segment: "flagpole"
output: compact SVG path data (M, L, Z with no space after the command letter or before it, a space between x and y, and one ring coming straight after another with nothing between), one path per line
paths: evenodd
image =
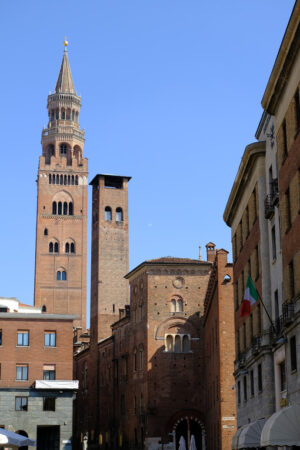
M273 322L269 314L261 297L257 289L256 290L262 305L264 309L271 324L273 330L276 335L276 330L274 326Z

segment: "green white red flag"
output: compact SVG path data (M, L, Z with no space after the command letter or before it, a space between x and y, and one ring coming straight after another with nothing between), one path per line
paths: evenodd
M251 308L254 303L259 299L259 295L253 282L250 276L248 278L243 300L240 307L240 317L248 316L250 313Z

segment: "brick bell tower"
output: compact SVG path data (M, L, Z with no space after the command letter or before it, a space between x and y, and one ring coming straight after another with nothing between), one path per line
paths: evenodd
M93 186L92 201L92 243L91 266L91 338L92 344L111 335L111 325L119 319L119 309L123 309L125 305L129 303L129 290L128 281L123 278L129 271L128 230L128 183L131 177L99 174L89 183Z
M86 270L87 248L87 207L88 161L83 157L84 131L79 128L79 116L81 105L81 99L75 91L68 59L67 48L67 42L65 41L65 48L61 66L54 93L49 95L47 107L49 119L48 127L43 129L41 142L42 146L42 155L39 159L39 164L37 184L37 213L34 304L49 313L70 314L77 314L75 325L86 330Z

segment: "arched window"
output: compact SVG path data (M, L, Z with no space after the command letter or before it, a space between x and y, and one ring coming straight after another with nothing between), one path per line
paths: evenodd
M56 275L56 279L59 281L64 281L68 278L67 277L66 271L62 270L58 270Z
M181 298L173 298L170 302L170 310L172 313L179 312L183 312L183 302Z
M65 116L65 111L66 110L62 109L61 114L61 119L64 120L65 120L66 114Z
M70 247L69 243L66 243L65 246L65 253L69 253L70 249Z
M64 175L64 185L67 185L67 175Z
M122 208L118 207L117 209L116 207L116 222L122 222L123 220L123 213Z
M56 184L59 184L59 176L57 173L56 178Z
M60 175L60 185L63 185L63 175Z
M183 310L183 303L181 299L178 299L177 302L177 308L176 308L178 312L182 312Z
M68 206L67 202L64 202L63 205L63 215L67 215L68 213Z
M49 184L52 184L52 176L53 175L49 174Z
M49 244L49 253L53 253L53 244L51 241Z
M62 215L62 202L58 202L58 210L57 214L60 215Z
M57 242L55 242L54 247L54 253L58 253L59 251L59 246Z
M110 207L108 206L106 207L105 208L105 221L111 221L112 219L112 211Z
M70 185L70 179L71 179L70 175L68 175L68 185Z
M174 300L171 300L171 306L170 304L171 308L171 312L176 312L176 300L172 299Z
M181 352L181 339L179 335L176 335L175 338L175 342L174 351L177 352Z
M48 230L46 227L44 230L44 235L47 236L48 234Z
M143 370L144 360L144 350L143 345L140 345L139 350L139 366L140 370Z
M42 312L46 312L47 309L45 305L43 305L42 308Z
M168 352L172 352L173 350L173 336L171 335L167 335L166 342L166 351Z
M75 244L73 243L71 243L70 247L70 251L71 253L75 253Z
M73 215L73 203L71 202L69 202L69 215Z
M137 369L137 351L138 350L134 349L133 354L133 371L136 371Z
M67 153L67 145L65 144L61 144L60 147L60 155L66 155Z
M74 175L72 175L71 181L72 179L71 184L74 185Z
M78 185L78 177L76 174L75 179L75 185Z
M57 214L57 204L58 203L54 202L52 204L52 214L55 215Z
M57 121L59 118L59 111L57 108L55 116Z
M55 176L53 173L52 178L52 184L55 184Z
M184 335L182 341L182 351L185 352L189 352L190 350L190 341L188 336L186 335Z

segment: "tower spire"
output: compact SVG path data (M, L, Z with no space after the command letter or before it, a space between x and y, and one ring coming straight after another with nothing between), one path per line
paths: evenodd
M65 49L64 47L64 53L62 62L60 70L55 89L55 93L71 93L76 94L72 78L71 71L69 63L67 49L68 42L66 39L64 42Z

